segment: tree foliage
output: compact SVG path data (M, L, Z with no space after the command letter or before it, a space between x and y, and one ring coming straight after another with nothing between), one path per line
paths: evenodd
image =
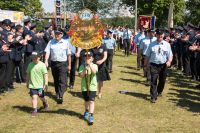
M192 24L200 25L200 7L199 9L200 5L200 0L188 0L186 3L186 7L187 11L186 16L186 21L189 22L194 23Z
M82 9L87 8L100 14L104 16L106 16L106 14L111 14L111 8L114 2L112 1L114 0L72 0L74 1L70 0L67 0L67 9L68 11L77 12L81 10Z
M105 26L108 25L115 26L113 27L123 26L127 25L129 28L133 28L135 20L134 22L134 18L128 17L114 17L112 18L105 18L101 19L101 21Z
M3 0L5 1L0 1L0 9L5 10L21 11L25 13L25 15L27 15L33 18L38 18L38 14L40 13L40 18L41 16L41 15L44 11L43 7L42 9L42 5L40 1L41 0Z
M170 4L173 1L175 9L174 10L174 20L175 24L178 24L183 22L184 20L185 4L185 0L138 0L138 15L155 15L157 19L156 22L156 26L158 27L163 26L167 26L168 12ZM135 8L135 0L122 0L122 3L132 7L131 10L133 12Z

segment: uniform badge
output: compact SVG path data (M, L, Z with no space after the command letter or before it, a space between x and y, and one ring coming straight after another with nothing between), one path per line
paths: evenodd
M99 52L102 53L103 51L103 49L99 49Z

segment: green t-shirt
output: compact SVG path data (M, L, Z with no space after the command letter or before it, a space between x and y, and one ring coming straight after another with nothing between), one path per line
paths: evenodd
M86 81L86 77L87 76L89 80L88 80L90 84L89 85L89 91L97 91L97 77L95 72L95 74L90 72L92 71L90 70L88 70L88 75L85 76L85 77L82 78L81 83L81 90L83 91L87 91ZM85 64L82 64L79 69L79 74L83 72L86 66ZM97 71L98 71L98 66L96 64L92 64L93 68L94 66Z
M27 72L28 76L29 74L29 88L32 89L36 89L43 88L44 84L44 74L48 73L47 72L47 69L44 63L40 61L40 62L37 63L37 64L33 62L32 62L28 65Z

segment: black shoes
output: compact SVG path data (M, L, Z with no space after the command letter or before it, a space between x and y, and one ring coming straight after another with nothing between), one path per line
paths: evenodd
M151 97L151 101L150 99L151 103L156 103L156 99L152 98Z
M14 90L9 87L6 87L5 90L6 92L10 92Z
M150 81L146 81L145 84L145 86L150 86Z
M162 97L162 93L158 93L157 97Z
M4 88L0 88L0 94L5 93L5 89Z
M62 104L63 102L63 98L58 98L57 100L57 104Z

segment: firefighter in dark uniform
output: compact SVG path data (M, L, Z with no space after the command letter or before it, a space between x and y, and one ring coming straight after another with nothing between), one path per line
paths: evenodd
M177 68L178 70L182 70L182 65L183 67L182 63L183 65L182 60L182 50L181 37L181 33L183 30L183 28L182 27L178 27L177 26L176 31L175 37L176 39L174 43L177 56Z
M13 33L8 33L8 38L7 40L9 48L11 51L10 53L9 51L9 60L8 64L6 77L7 83L8 84L6 84L9 89L14 89L13 83L14 73L15 66L14 61L16 55L14 54L16 54L15 51L16 51L15 46L16 41L15 40Z
M199 79L199 75L198 68L200 67L199 64L199 52L197 51L189 50L191 51L191 55L190 59L191 63L190 61L191 69L192 79L196 81ZM200 27L195 27L195 35L192 40L191 38L191 47L190 45L189 49L194 46L199 46L200 33L199 28Z
M8 91L11 89L7 86L8 84L7 72L9 71L9 53L12 51L9 49L8 38L8 33L10 32L11 28L11 20L7 19L6 19L2 21L2 28L3 28L0 34L1 34L0 43L0 71L1 74L0 79L0 86L1 92Z
M46 24L44 27L45 31L44 29L44 39L47 45L48 43L51 39L53 39L50 34L50 32L52 29L52 25L50 24Z
M16 49L15 54L15 60L16 76L16 82L19 83L25 82L25 77L22 76L26 74L23 74L23 69L24 63L23 56L27 43L27 41L31 39L29 35L25 35L27 36L24 38L22 36L24 29L22 25L16 25L15 29L16 29L15 37L16 39L15 48L16 46L15 51Z
M2 21L3 27L3 31L1 33L1 40L3 44L1 45L7 45L8 49L9 52L6 52L2 55L0 60L1 60L0 62L4 64L3 65L5 69L5 71L4 71L6 74L3 80L4 80L3 83L4 81L3 85L4 83L3 87L5 91L11 91L9 90L13 89L12 81L10 80L14 77L11 77L12 66L13 66L11 62L13 62L10 59L11 56L10 55L11 51L12 52L10 48L10 43L8 41L8 35L11 30L11 25L12 23L10 19L6 19Z
M196 33L195 39L196 38L194 43L192 43L194 44L190 46L189 49L194 52L197 52L196 66L198 78L200 75L200 69L199 71L200 65L200 27L198 27L198 31ZM195 87L200 88L200 84Z
M151 80L150 95L151 93L151 102L154 103L156 102L157 98L157 96L161 96L164 88L167 74L166 69L167 71L167 67L170 67L173 57L173 56L170 44L167 42L163 40L164 36L164 32L161 30L157 29L156 32L157 41L152 42L148 48L145 54L145 56L148 58L145 58L144 66L146 66L149 59L150 66ZM158 78L159 80L158 85L157 82Z
M34 49L33 43L32 45L29 41L25 48L24 53L24 60L23 73L23 77L25 80L26 74L26 72L28 65L31 61L31 55ZM31 22L30 18L28 18L24 20L24 30L22 35L24 39L26 36L30 36L31 38L31 32L30 30L31 26Z
M190 44L189 39L190 33L188 33L187 29L184 29L182 33L181 39L180 41L181 49L182 47L181 51L183 66L183 72L185 76L189 76L191 75L190 60L190 53L189 48Z
M9 56L8 53L10 52L9 48L4 42L0 42L0 93L3 93L4 91L8 91L8 88L6 86L6 73L8 65L9 60Z
M50 40L54 38L51 36L51 33L53 33L53 28L52 24L48 23L50 24L46 24L44 27L44 37L43 38L46 44L47 45ZM49 68L51 66L51 62L49 58ZM45 52L44 54L44 59L45 57Z
M40 30L36 32L36 40L35 51L39 51L39 52L44 54L44 51L46 47L46 43L43 37L44 37L44 31L42 30Z

